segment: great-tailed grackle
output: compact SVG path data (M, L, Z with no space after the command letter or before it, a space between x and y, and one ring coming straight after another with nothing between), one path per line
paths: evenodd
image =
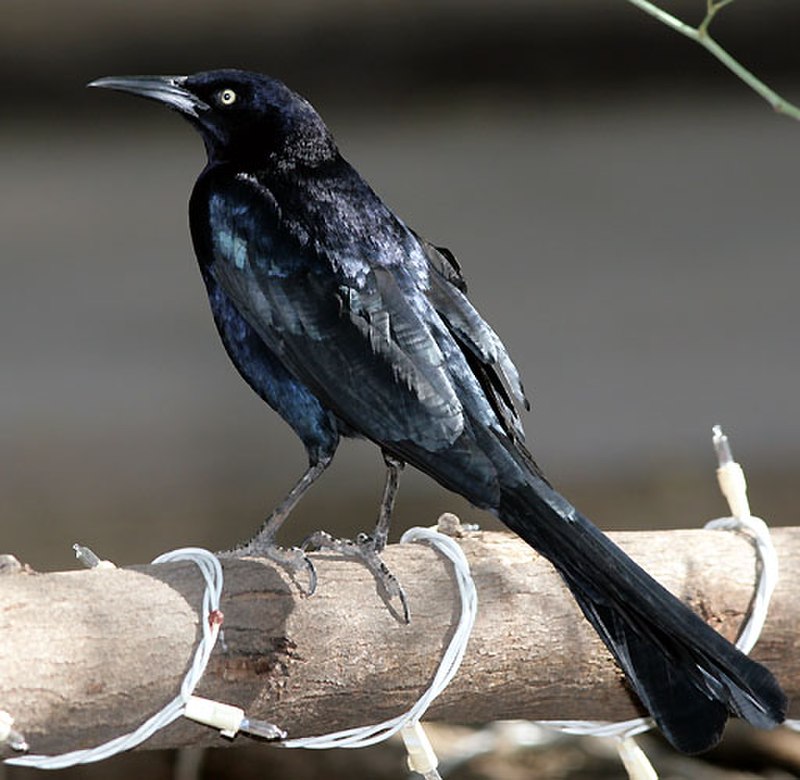
M766 729L783 721L787 699L768 670L747 658L648 575L551 487L527 451L515 402L525 402L517 372L499 338L468 301L464 281L453 255L423 240L394 215L338 151L331 134L311 105L276 79L236 70L221 70L184 77L110 77L91 84L137 94L164 103L186 117L205 141L209 161L193 189L190 206L191 233L215 320L227 352L249 385L289 423L306 446L311 466L266 524L257 541L271 543L278 525L331 460L341 436L362 436L380 446L390 468L377 534L368 547L377 554L383 545L400 466L408 462L476 505L491 512L553 563L582 609L624 671L631 686L675 748L693 754L717 743L730 713Z

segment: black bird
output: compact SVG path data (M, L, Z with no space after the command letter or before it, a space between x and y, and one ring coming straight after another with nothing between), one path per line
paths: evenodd
M517 372L499 338L468 301L463 277L453 255L425 241L396 217L338 151L329 130L310 104L276 79L236 70L219 70L183 77L115 77L100 79L91 85L129 92L161 102L182 114L203 137L209 160L191 195L190 218L193 242L217 327L229 356L250 386L291 425L308 450L310 468L267 522L255 542L271 544L279 524L331 460L341 436L361 436L381 447L390 468L377 531L368 546L376 555L383 547L400 466L408 462L477 506L493 513L552 563L626 675L630 685L669 740L679 750L693 754L716 744L731 713L765 729L783 722L787 700L769 670L747 658L648 575L551 487L526 450L515 401L525 403Z

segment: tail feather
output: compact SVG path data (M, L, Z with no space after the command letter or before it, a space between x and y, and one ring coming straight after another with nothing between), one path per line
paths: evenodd
M665 737L680 751L689 754L700 753L720 740L729 715L727 706L719 699L708 695L682 667L686 664L691 670L691 660L671 658L655 649L650 639L638 634L627 621L622 621L614 612L600 609L582 595L575 597L587 618L607 645L622 668L632 688L642 703L652 715Z
M693 754L710 748L718 742L729 714L735 715L760 728L772 728L784 720L787 700L770 671L748 658L651 577L543 481L531 474L525 483L501 489L500 519L553 563L588 619L626 674L629 683L669 741L680 751Z

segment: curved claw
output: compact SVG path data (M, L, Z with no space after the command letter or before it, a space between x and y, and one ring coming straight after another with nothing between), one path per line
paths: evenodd
M297 585L299 590L307 597L313 595L316 589L318 580L316 569L312 561L301 547L283 548L270 542L255 539L235 549L217 553L222 557L240 558L245 557L262 557L271 561L287 571L293 582ZM303 569L306 571L307 581L305 587L299 583L297 573Z
M407 599L403 589L398 583L396 595L400 602L402 607L402 620L406 625L410 624L410 612ZM396 617L400 617L391 603L391 599L393 596L387 593L387 604Z
M306 597L310 597L315 592L317 585L317 574L315 566L302 548L298 547L293 547L286 549L275 546L258 553L278 564L288 572L292 580ZM298 574L301 570L305 571L307 578L305 586L301 585Z
M401 585L380 557L373 551L364 554L364 563L371 572L384 594L384 599L388 608L399 621L401 617L393 602L397 598L402 608L402 623L410 624L410 611L406 595Z
M401 600L403 607L403 612L404 622L406 625L410 624L410 612L407 600L404 592L401 588Z
M395 577L380 557L376 540L370 535L361 533L356 536L355 540L335 538L328 533L320 530L309 535L300 546L303 551L311 547L335 552L347 558L354 558L360 560L372 574L384 601L394 617L406 624L410 624L410 611L405 592ZM396 598L402 609L398 610L393 602Z
M306 567L308 579L307 588L304 593L308 597L312 596L316 590L318 581L316 569L312 561L305 553L303 549L299 548L292 548L299 552L302 556L303 561Z

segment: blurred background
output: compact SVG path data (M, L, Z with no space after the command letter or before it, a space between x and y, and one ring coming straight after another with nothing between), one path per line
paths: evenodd
M795 524L800 434L796 413L800 385L796 192L800 173L800 124L781 118L702 50L621 0L493 0L383 0L263 0L136 2L3 0L0 51L0 493L4 551L42 570L73 567L70 545L79 540L121 564L146 561L165 549L194 544L221 550L249 537L306 466L304 452L289 430L239 379L218 343L192 253L186 216L189 192L205 160L200 139L176 115L133 98L83 88L96 76L138 73L186 73L229 65L268 72L307 96L329 122L345 155L407 223L460 257L474 301L510 347L534 403L526 423L530 447L553 482L603 528L697 526L726 510L716 488L710 426L721 422L749 476L753 510L776 524ZM741 1L722 11L712 29L729 50L789 99L800 100L800 6L775 0ZM382 482L382 461L373 446L345 442L329 472L295 512L284 539L294 544L318 526L346 534L372 527ZM394 530L432 522L443 509L488 525L489 519L408 469L403 481ZM698 22L706 3L687 0L663 6ZM335 776L312 756L310 768L287 770L287 777Z

